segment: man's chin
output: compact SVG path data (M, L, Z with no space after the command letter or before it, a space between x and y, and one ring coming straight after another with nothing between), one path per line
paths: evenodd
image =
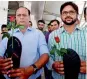
M69 22L63 21L66 25L73 25L76 21Z
M75 23L64 23L67 25L73 25Z

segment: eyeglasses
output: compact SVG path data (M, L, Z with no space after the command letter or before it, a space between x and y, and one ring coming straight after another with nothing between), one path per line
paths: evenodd
M69 13L71 15L73 15L77 12L75 11L68 11L70 12L65 11L61 13L63 14L61 15L67 15Z

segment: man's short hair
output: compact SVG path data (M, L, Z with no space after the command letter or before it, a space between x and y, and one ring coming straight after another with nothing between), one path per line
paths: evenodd
M71 2L65 2L65 3L61 5L60 10L60 14L62 14L62 10L67 6L69 5L73 7L73 8L76 12L78 15L78 7L75 3Z
M45 21L43 20L38 20L38 24L40 22L44 24L45 24Z
M21 8L23 8L27 9L29 16L30 14L30 10L27 8L22 6L18 8L15 13L16 15L17 10Z
M60 22L58 20L54 19L55 20L51 20L50 23L50 24L56 21L59 26Z

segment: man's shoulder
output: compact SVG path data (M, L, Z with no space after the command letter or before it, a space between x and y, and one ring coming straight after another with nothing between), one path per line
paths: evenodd
M43 34L43 32L38 29L34 28L32 28L32 32L34 32L36 34Z

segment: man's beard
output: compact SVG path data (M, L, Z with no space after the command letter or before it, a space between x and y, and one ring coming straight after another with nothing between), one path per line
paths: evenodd
M38 29L42 31L43 31L43 28L39 27Z
M65 23L63 24L69 25L73 25L77 20L77 18L73 20L69 23L67 21L61 20ZM67 18L68 18L68 17L67 16ZM71 17L70 16L70 18L71 18Z

